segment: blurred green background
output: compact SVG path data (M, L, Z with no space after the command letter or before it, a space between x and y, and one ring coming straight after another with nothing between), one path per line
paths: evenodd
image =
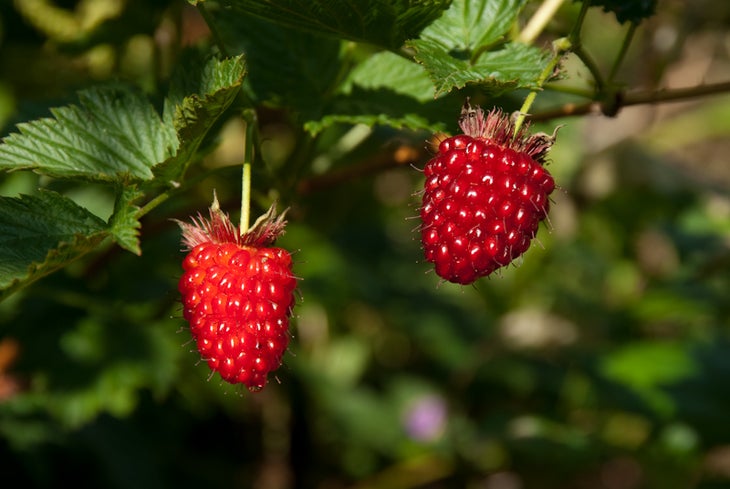
M284 109L268 107L259 109L265 167L254 168L254 184L261 202L275 194L290 208L288 232L277 244L293 251L301 290L284 365L260 394L224 384L200 362L181 315L176 286L183 255L174 218L183 219L206 208L215 188L225 209L236 215L240 194L241 124L234 114L222 124L215 148L192 173L211 172L193 190L169 200L143 219L141 257L110 245L0 303L0 486L99 488L219 487L262 488L457 488L492 489L561 488L730 488L730 160L730 94L679 102L627 107L614 118L593 115L545 121L534 126L546 132L563 123L548 165L558 184L549 221L519 264L467 287L441 283L421 257L416 220L421 173L428 134L360 126L331 128L312 140ZM172 69L179 46L207 44L209 31L195 9L174 1L61 1L19 0L0 3L0 133L8 134L15 123L45 115L49 107L72 100L74 89L118 77L136 84L154 96ZM642 24L618 78L637 89L696 86L730 79L730 8L722 2L661 0L656 16ZM64 193L106 219L112 210L112 194L101 185L72 185L23 172L0 175L0 194L12 196L44 186ZM608 69L626 29L598 10L588 17L583 42L601 67ZM578 99L549 89L538 96L535 113ZM563 86L585 86L587 77L576 60L568 58ZM560 32L575 17L576 5L568 1L549 28ZM443 119L453 129L461 93ZM510 109L518 107L524 92L503 100Z

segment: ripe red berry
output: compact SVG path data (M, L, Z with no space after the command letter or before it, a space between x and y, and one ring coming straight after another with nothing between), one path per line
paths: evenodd
M265 386L268 373L278 368L289 341L289 319L294 303L296 280L291 271L291 255L284 249L270 246L283 231L285 224L282 216L274 218L274 206L246 233L240 234L227 215L220 210L216 199L210 209L210 218L206 219L199 215L191 224L179 222L183 232L183 243L189 251L183 262L184 272L179 282L179 290L182 296L184 318L188 321L199 352L210 368L228 382L245 384L252 391L259 390Z
M524 126L515 137L513 123L498 109L486 114L480 107L472 108L467 99L458 122L464 133L443 140L439 145L438 154L427 163L424 170L426 179L420 214L422 222L420 230L426 260L434 264L436 273L443 278L454 283L468 284L508 264L527 250L537 231L539 223L546 218L549 207L548 197L555 187L553 178L543 166L545 156L555 138L544 135L526 135Z

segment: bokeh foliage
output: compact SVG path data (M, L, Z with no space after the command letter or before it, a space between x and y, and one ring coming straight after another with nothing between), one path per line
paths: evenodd
M469 288L440 282L422 260L417 231L418 190L433 131L452 132L463 99L516 111L550 57L549 41L568 34L583 4L566 1L538 40L528 46L512 39L540 4L518 0L431 2L372 2L355 17L341 2L239 1L202 2L86 0L56 3L23 0L0 6L0 168L0 215L0 285L7 293L0 305L0 479L3 485L144 488L168 487L363 488L712 488L730 485L730 398L723 386L730 377L730 174L727 167L730 103L727 95L673 105L625 107L613 120L598 114L537 122L533 128L549 133L562 124L548 167L558 182L549 222L521 262ZM182 254L176 220L206 209L215 188L224 209L237 214L246 121L258 130L254 179L254 209L261 212L275 198L290 209L287 232L277 244L294 251L301 292L285 364L258 395L223 384L198 359L181 315L176 286ZM665 0L639 25L616 79L631 90L727 80L730 58L725 40L730 13L707 0L698 7ZM609 71L628 27L598 7L589 9L580 39L599 69ZM561 79L538 94L535 115L595 94L585 65L572 54L561 63ZM41 154L59 155L49 133L69 134L64 123L80 133L61 158L23 159L32 140Z

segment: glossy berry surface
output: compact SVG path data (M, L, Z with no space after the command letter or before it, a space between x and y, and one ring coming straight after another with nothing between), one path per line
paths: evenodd
M424 169L425 183L420 213L421 221L421 239L426 260L434 264L436 273L445 280L460 284L469 284L510 263L528 249L537 232L539 223L546 218L549 208L549 196L555 187L554 179L543 166L542 159L551 141L545 136L521 136L514 143L511 136L514 128L507 118L500 113L493 112L485 116L481 110L474 111L467 105L462 115L461 127L468 133L451 137L441 142L436 156L427 163Z
M196 225L182 224L185 242L191 247L182 264L184 272L177 285L182 297L184 318L189 322L191 333L200 354L212 371L218 372L225 381L234 384L243 384L253 391L259 390L265 386L268 374L279 367L289 342L289 320L295 300L296 280L292 273L292 263L290 253L282 248L263 246L254 239L251 244L238 235L225 215L216 215L211 211L211 221L200 220Z

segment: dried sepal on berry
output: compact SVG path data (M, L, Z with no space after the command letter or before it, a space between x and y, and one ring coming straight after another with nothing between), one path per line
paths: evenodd
M191 223L176 220L182 231L182 242L186 249L190 250L199 244L206 242L221 243L233 243L243 246L266 246L274 243L285 231L286 223L285 216L288 209L277 215L277 201L273 202L267 212L260 216L249 229L241 234L228 215L220 209L220 204L214 192L213 202L209 209L209 217L205 218L199 213L197 217L193 217Z
M495 108L486 114L480 106L472 107L468 98L467 98L461 110L459 121L459 126L465 135L484 140L501 147L510 148L518 152L524 153L540 164L544 164L548 152L555 141L555 133L551 136L544 133L529 134L529 123L523 124L515 135L515 125L512 119L499 108Z

